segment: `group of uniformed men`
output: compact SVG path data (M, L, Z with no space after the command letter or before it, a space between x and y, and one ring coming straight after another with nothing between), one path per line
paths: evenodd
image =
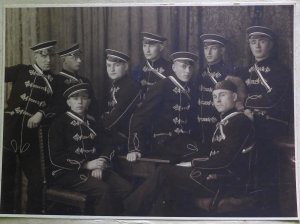
M88 213L98 215L116 215L113 202L116 198L123 202L125 215L145 215L163 187L178 188L182 191L191 192L195 195L214 195L218 189L219 181L213 178L212 173L233 174L232 191L247 181L248 166L247 168L248 154L244 149L253 139L254 129L257 149L272 154L272 139L287 135L288 124L291 110L291 74L275 58L272 51L275 40L275 34L269 27L253 26L247 29L250 49L256 61L246 69L236 70L224 63L223 59L228 41L223 36L215 34L204 34L200 36L207 65L200 74L193 78L198 56L190 52L179 51L170 55L171 62L161 56L167 39L157 34L142 32L142 46L145 59L143 64L135 67L133 74L129 73L129 56L125 53L106 48L106 69L110 82L105 112L101 114L89 80L78 75L81 62L81 52L78 44L56 53L61 57L63 70L57 74L50 72L50 63L56 41L43 42L32 47L35 63L31 65L16 65L5 69L5 81L13 83L11 94L5 109L1 205L3 213L12 213L14 192L13 188L17 156L28 182L28 202L27 213L39 213L41 209L41 201L42 185L37 130L42 120L49 118L53 119L49 132L49 158L52 170L53 184L87 194L91 203ZM113 170L111 163L115 154L126 153L128 161L133 162L151 152L159 157L168 158L172 163L168 165L162 165L140 186L136 189ZM273 167L266 162L263 168Z

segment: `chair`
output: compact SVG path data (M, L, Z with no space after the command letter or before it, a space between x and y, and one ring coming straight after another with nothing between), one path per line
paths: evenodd
M255 176L254 169L256 161L256 151L254 137L254 129L248 138L248 140L244 145L241 154L247 158L248 162L248 175L246 178L246 184L242 186L239 192L228 192L228 189L233 185L230 185L231 181L233 180L231 175L225 175L211 174L211 180L223 180L219 187L216 193L213 197L203 198L196 198L195 203L196 207L201 209L207 212L212 216L246 216L250 216L254 215L257 216L257 207L260 202L262 197L264 197L264 192L256 189L255 184ZM265 208L260 207L261 211Z
M50 176L49 173L49 165L48 150L47 146L49 125L43 124L39 127L38 131L40 154L41 166L41 170L43 181L43 194L42 202L43 200L42 212L43 214L48 213L55 204L60 204L79 208L81 215L85 214L86 210L87 196L84 194L73 191L68 190L58 187L50 186L48 182L47 182Z

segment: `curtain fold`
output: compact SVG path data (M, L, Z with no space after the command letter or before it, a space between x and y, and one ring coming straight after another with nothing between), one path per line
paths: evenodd
M188 50L200 55L199 66L203 65L203 55L199 39L201 33L218 33L226 36L231 41L227 50L228 54L225 59L239 66L244 66L248 64L251 58L247 44L246 28L252 24L249 15L249 6L225 6L221 7L213 6L200 7L192 6L148 6L146 7L89 7L77 8L73 7L41 8L6 8L5 65L9 66L21 63L27 64L32 63L30 47L40 41L54 39L58 41L57 50L64 49L74 43L79 43L83 52L83 61L80 74L90 79L97 97L102 105L104 98L104 88L107 84L105 60L105 48L111 48L128 53L131 58L131 68L142 62L143 56L140 38L140 32L145 31L159 33L168 38L163 55L167 58L172 53L179 50ZM278 34L279 38L278 51L283 62L292 69L293 63L293 6L265 6L261 24L272 27ZM61 68L60 58L56 57L54 61L54 68L57 73ZM6 88L7 94L10 88Z

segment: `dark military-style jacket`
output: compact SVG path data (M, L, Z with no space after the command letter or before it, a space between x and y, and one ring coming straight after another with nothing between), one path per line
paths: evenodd
M197 117L197 121L198 125L196 127L196 132L195 134L198 139L201 139L202 144L210 144L211 140L216 123L219 121L219 114L215 108L213 104L212 93L215 83L213 79L217 82L223 81L227 76L233 74L233 68L224 64L221 60L219 63L206 67L198 78L197 83L198 88Z
M229 175L240 183L244 183L245 184L248 179L249 169L248 169L250 153L243 151L245 147L250 145L253 134L253 128L251 120L243 113L232 110L222 116L221 121L216 126L213 136L209 155L204 158L194 158L192 161L193 172L192 170L190 177L199 184L205 187L208 191L215 192L222 180L216 181L206 179L211 174L216 174L220 176ZM235 189L234 184L231 189Z
M145 94L149 88L162 79L157 75L151 71L151 70L147 65L145 61L142 65L136 67L133 72L134 79L141 83L143 94L143 100L145 96ZM148 61L152 67L157 71L167 77L168 76L172 74L173 74L172 67L172 63L161 57L159 59L153 62Z
M246 98L245 107L251 109L255 112L255 117L257 126L260 126L263 134L265 130L270 128L272 124L276 124L284 126L288 125L289 118L292 106L292 77L289 71L276 60L272 58L268 58L264 60L250 66L244 74L243 79L244 79L248 89L248 97ZM265 81L261 80L255 68L259 71ZM276 129L282 129L281 127Z
M119 79L112 81L109 89L107 106L106 111L102 116L102 124L107 130L111 130L113 137L121 144L125 141L127 146L128 131L129 127L129 121L132 114L135 108L137 103L140 102L141 94L140 87L138 83L131 79L130 75L125 75Z
M12 82L13 85L10 97L7 102L7 107L4 114L8 114L12 116L18 116L25 117L26 123L28 119L38 111L42 112L45 117L53 116L53 112L51 107L49 107L49 101L51 97L56 89L56 86L53 85L55 77L50 71L44 73L36 64L32 65L24 65L20 64L15 66L9 67L5 69L5 82Z
M63 93L70 87L75 84L80 83L88 83L90 86L90 93L91 103L89 109L89 113L96 118L98 115L99 110L98 107L97 101L94 94L90 81L86 78L74 73L71 73L63 69L63 70L56 75L57 77L56 81L58 88L57 92L55 94L54 98L56 99L55 108L57 114L59 114L63 113L68 110L68 107L66 103L66 99L63 97Z
M4 149L12 150L16 153L21 153L26 152L30 153L37 150L38 137L36 132L38 128L28 128L27 125L29 119L39 111L43 114L44 118L48 118L53 116L55 112L54 108L51 105L53 94L56 90L55 81L54 83L55 77L50 71L44 72L35 64L33 65L27 65L19 64L5 69L5 82L12 82L12 88L10 96L7 102L7 108L5 109L4 126Z
M147 134L149 128L153 127L150 138L151 138L153 142L158 142L163 138L165 142L169 138L184 135L190 135L191 131L191 126L190 122L194 92L191 82L186 83L182 82L175 76L170 76L164 79L159 82L147 92L146 97L139 108L137 108L132 117L130 124L129 152L138 151L145 151L145 144L148 138Z
M52 176L55 178L66 178L67 184L75 185L86 181L90 174L90 171L83 168L85 163L100 157L106 159L109 163L114 155L114 151L101 143L104 133L103 131L99 130L93 117L88 115L84 118L71 111L67 111L55 119L50 126L48 142L49 144L49 157L51 165Z

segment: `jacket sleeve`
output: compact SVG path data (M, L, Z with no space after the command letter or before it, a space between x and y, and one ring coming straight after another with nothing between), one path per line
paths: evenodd
M120 91L120 95L121 97L115 107L108 113L104 113L102 121L105 128L109 130L115 125L117 124L119 120L139 102L140 98L140 91L138 87L136 86L129 86L128 88L124 88Z
M81 156L80 155L75 153L76 148L73 148L76 146L70 146L66 145L66 136L68 133L63 121L59 118L56 118L52 123L50 127L49 134L48 132L49 158L51 163L54 167L59 168L66 170L78 170L83 169L83 166L86 161L86 159Z
M66 99L63 97L63 93L64 89L62 85L61 87L57 78L54 74L54 79L52 83L51 82L51 86L53 90L53 94L49 98L47 107L40 110L46 118L50 118L56 115L58 115L64 113L67 109Z
M10 67L5 67L5 82L15 82L17 78L22 72L23 69L25 72L26 65L20 64L19 65L15 65Z
M215 150L217 153L214 155L210 155L206 158L196 158L192 160L192 166L203 169L214 169L214 170L227 168L235 159L242 150L244 145L248 139L249 136L252 129L251 126L252 124L249 118L244 117L243 119L238 122L233 123L228 127L224 131L226 138L223 142L220 150L216 150L214 147L214 143L212 144L212 148L211 152ZM216 143L219 144L221 143Z
M273 71L272 74L267 81L268 85L273 89L269 92L266 91L257 97L253 97L249 98L249 96L246 101L246 106L252 108L250 107L266 109L271 108L277 105L284 97L288 91L289 86L290 82L287 80L290 80L290 76L287 74L288 70L282 67Z
M146 94L146 96L141 105L136 109L131 118L129 126L129 143L128 148L130 153L135 151L139 152L144 150L144 145L146 136L145 131L151 123L152 118L156 115L160 107L163 102L164 84L164 79L149 89L149 90Z
M100 158L104 158L107 162L111 162L113 159L115 155L115 148L114 150L112 146L113 144L113 140L112 133L106 130L103 129L98 131L101 137L100 138L99 145L97 148L99 149L99 153L98 153Z

